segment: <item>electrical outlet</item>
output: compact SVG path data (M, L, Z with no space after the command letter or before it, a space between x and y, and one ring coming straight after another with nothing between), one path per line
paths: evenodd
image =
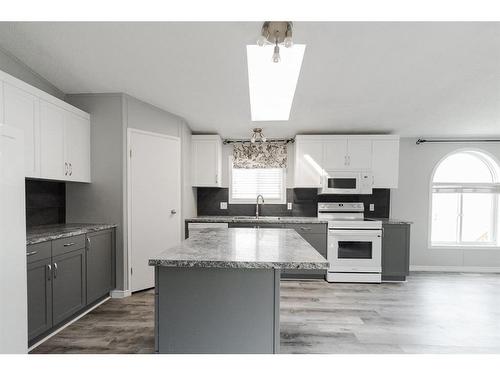
M293 203L289 202L287 204L287 210L292 210L292 204Z
M369 207L369 211L372 211L373 213L374 209L374 204L370 204Z
M220 209L225 210L227 209L227 202L220 202Z

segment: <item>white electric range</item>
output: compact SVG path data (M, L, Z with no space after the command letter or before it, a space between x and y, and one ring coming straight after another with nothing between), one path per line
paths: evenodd
M382 221L364 219L364 204L359 202L347 203L318 203L318 218L328 219L328 250L327 257L330 264L327 274L327 282L354 282L381 283Z

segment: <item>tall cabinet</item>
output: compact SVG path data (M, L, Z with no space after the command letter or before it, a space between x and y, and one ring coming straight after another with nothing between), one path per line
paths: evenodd
M5 73L0 71L0 122L13 126L22 130L24 134L25 156L25 177L67 181L90 182L90 115L73 106Z

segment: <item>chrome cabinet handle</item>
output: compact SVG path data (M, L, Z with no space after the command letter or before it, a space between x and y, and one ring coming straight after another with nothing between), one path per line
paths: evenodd
M27 251L27 256L31 256L36 254L39 252L36 250L28 252Z
M172 209L171 212L171 214L176 214L177 213L175 209Z
M218 184L218 174L216 174L215 177L215 183Z
M311 231L312 229L313 228L304 227L300 227L301 230L306 231Z
M47 280L50 281L51 279L51 274L52 268L50 264L47 265L48 272L48 276Z
M69 242L71 243L67 243L62 246L67 247L72 246L76 244L75 242Z
M72 163L69 163L70 170L69 175L72 176Z
M67 177L68 173L68 164L69 163L65 162L65 174Z
M54 279L58 278L57 277L57 272L58 268L57 263L54 263Z
M87 251L89 251L91 246L91 242L90 238L87 237L87 241L88 245L87 247Z

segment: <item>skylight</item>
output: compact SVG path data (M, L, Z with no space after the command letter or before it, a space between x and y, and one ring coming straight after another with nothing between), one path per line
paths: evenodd
M289 120L290 112L301 67L306 45L302 44L295 44L290 48L280 48L281 61L277 63L272 62L271 57L273 54L274 45L259 46L255 45L247 45L247 53L251 116L252 121L285 121Z

